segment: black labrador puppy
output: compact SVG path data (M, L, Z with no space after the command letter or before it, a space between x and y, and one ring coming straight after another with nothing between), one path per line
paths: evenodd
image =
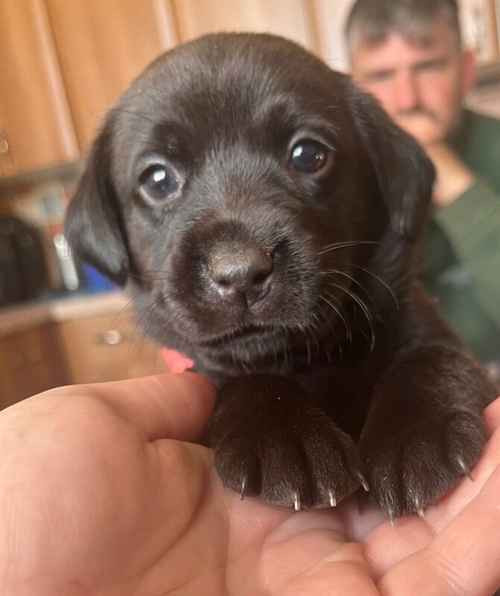
M430 202L434 173L431 163L413 139L394 125L374 100L357 89L348 77L336 72L292 42L269 34L216 34L182 45L160 57L135 81L109 115L95 143L67 218L66 232L74 252L119 283L127 285L146 335L187 355L221 387L207 436L223 483L244 495L259 495L270 503L296 508L333 506L362 486L369 491L390 516L421 511L436 500L476 463L486 439L481 413L496 392L423 293L417 281L419 245Z

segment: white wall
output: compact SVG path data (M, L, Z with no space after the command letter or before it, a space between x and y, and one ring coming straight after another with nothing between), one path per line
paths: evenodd
M320 41L320 47L322 58L333 68L346 71L348 66L343 40L343 25L353 0L314 0L316 13L318 17L318 33ZM485 14L485 10L490 6L489 0L459 0L465 44L471 47L477 47L482 35L487 33L485 25L481 24L480 17ZM500 83L479 89L472 93L468 101L469 105L478 110L500 117ZM482 48L485 59L488 52L488 43Z
M319 18L319 33L321 40L323 58L334 68L344 70L348 67L344 50L342 30L344 22L353 0L314 0L316 13ZM463 34L466 45L477 48L481 53L483 59L487 59L490 43L491 32L486 25L487 20L483 18L491 7L489 0L458 0L461 13Z

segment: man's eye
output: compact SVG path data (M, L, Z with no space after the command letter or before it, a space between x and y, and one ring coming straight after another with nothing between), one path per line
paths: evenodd
M311 174L317 173L326 168L331 163L332 155L332 150L317 141L311 140L303 140L296 143L291 150L289 165L295 170L302 173Z
M394 72L390 70L379 70L381 71L376 71L366 74L362 79L363 82L368 84L373 83L381 83L389 81L393 78Z
M449 62L447 58L440 58L438 59L430 60L416 64L414 70L418 72L438 72L443 70L447 68Z
M163 164L156 163L149 166L143 171L139 177L139 192L145 199L154 202L160 202L176 194L180 187L180 181L171 168Z

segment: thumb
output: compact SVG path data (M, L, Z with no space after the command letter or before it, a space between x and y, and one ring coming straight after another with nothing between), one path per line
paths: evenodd
M188 441L193 441L200 438L214 404L215 398L215 389L206 378L194 373L173 374L169 373L160 375L107 383L90 386L105 401L121 416L140 428L150 441L167 438Z

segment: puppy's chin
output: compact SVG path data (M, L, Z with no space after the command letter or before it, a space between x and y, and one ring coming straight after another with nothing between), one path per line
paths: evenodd
M204 347L215 348L231 344L238 345L249 345L256 342L258 343L268 340L270 341L286 334L288 330L284 325L258 324L242 324L224 329L223 333L216 333L210 336L205 337L201 336L198 340L198 345Z
M254 371L280 373L286 373L316 359L320 363L326 356L330 362L336 354L341 354L346 341L345 323L328 307L321 301L319 291L312 285L303 296L291 292L288 301L282 296L262 318L254 313L237 313L228 308L211 309L206 304L202 304L202 312L196 314L193 304L185 300L181 304L175 298L172 302L163 294L160 302L154 300L155 292L145 292L138 286L129 289L133 296L139 322L144 333L161 345L176 349L193 359L197 368L216 377L220 374L231 376Z
M314 324L310 314L311 308L310 301L311 295L302 298L296 295L286 303L282 287L271 293L257 308L248 308L213 298L194 296L182 300L161 290L146 292L136 285L130 284L129 288L143 331L162 345L172 345L173 341L177 347L189 352L201 349L220 350L244 348L250 351L253 345L258 353L262 353L262 342L283 342L290 334L308 328ZM291 307L291 303L297 303L295 308Z

